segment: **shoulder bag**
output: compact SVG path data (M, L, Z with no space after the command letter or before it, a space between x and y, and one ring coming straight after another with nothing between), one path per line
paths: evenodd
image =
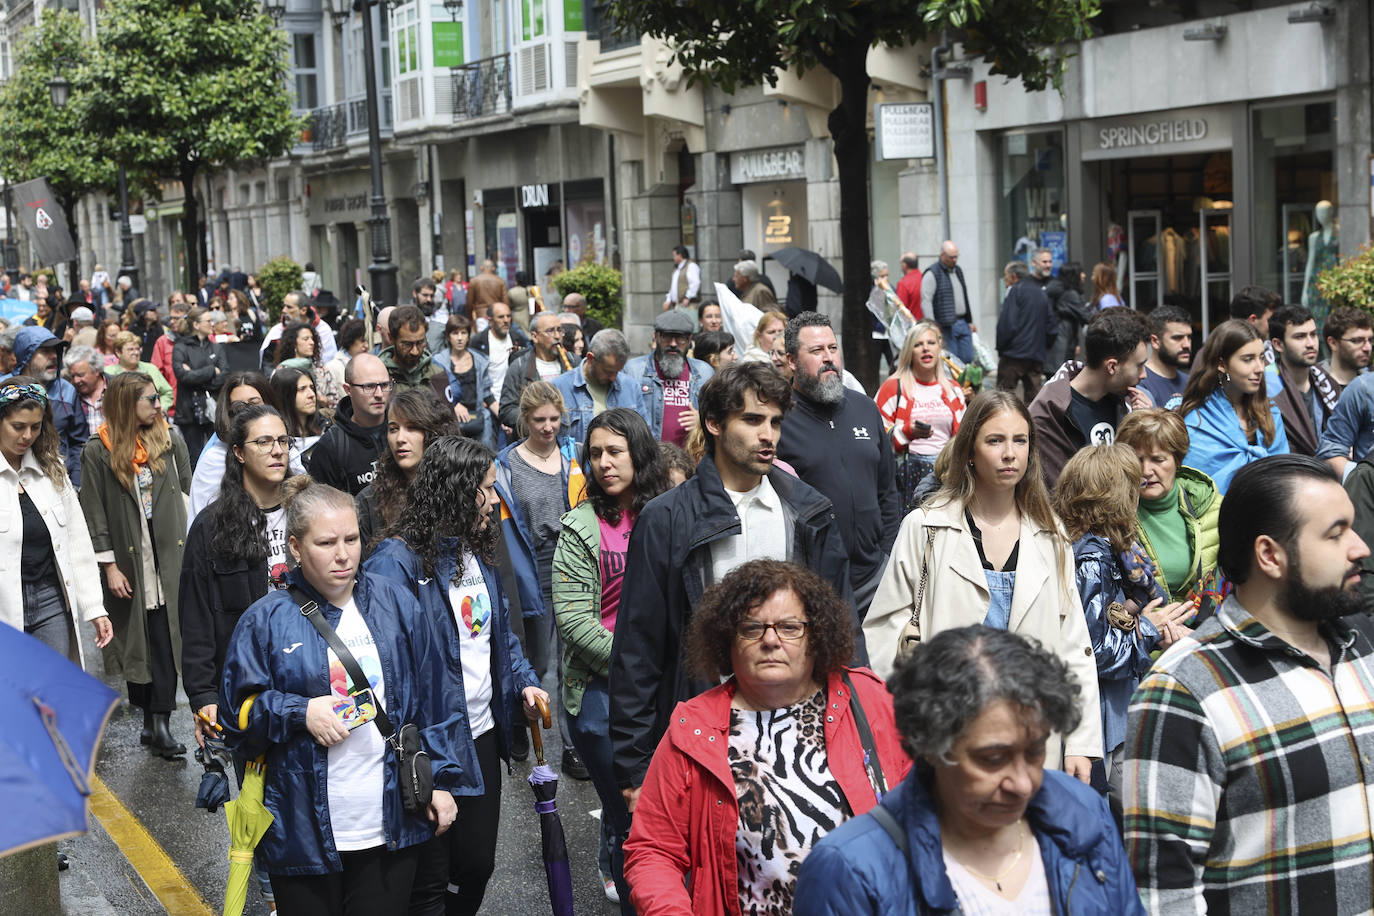
M909 619L904 625L898 641L896 661L900 662L906 658L921 640L920 623L920 616L924 595L928 584L930 559L935 533L933 529L927 527L925 549L922 559L919 584L914 605Z
M877 749L868 720L848 671L841 670L842 679L849 692L849 704L853 715L863 751L864 764L879 804L888 788Z
M397 754L398 764L398 780L403 810L411 816L424 816L431 801L433 789L432 763L420 737L419 728L413 723L404 723L398 731L394 728L381 703L377 701L375 723L381 735ZM368 689L370 683L351 652L324 618L317 603L295 586L288 590L304 615L320 634L337 657L348 675L352 692Z

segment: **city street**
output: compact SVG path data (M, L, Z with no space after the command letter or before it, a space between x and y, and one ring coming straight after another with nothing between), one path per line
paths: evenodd
M173 716L173 734L189 746L185 760L165 761L152 755L137 742L142 714L125 706L108 724L97 767L97 776L117 802L95 793L89 833L58 845L70 857L71 867L60 876L63 911L70 916L150 916L167 913L177 916L200 916L221 913L227 869L228 834L222 809L214 814L193 807L203 769L193 758L191 714L181 693L178 712ZM533 765L533 755L528 763L514 763L514 773L505 777L496 871L489 886L482 912L497 914L540 914L549 912L538 821L526 779ZM598 822L591 814L601 807L590 782L560 780L558 799L569 846L577 913L614 915L619 909L604 897L596 866ZM546 736L547 759L558 771L562 752L555 729ZM268 914L254 881L250 885L246 916ZM87 657L98 671L100 654L85 632ZM12 900L0 909L15 913ZM124 817L120 805L133 816Z

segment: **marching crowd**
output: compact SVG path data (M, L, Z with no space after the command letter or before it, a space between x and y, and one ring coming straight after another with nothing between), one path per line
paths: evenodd
M1309 311L1247 286L1194 355L1192 317L1170 305L1146 314L1098 300L1057 313L1046 294L1049 264L1010 265L998 336L1003 360L995 387L981 385L957 248L949 242L922 282L887 286L887 265L874 264L875 290L900 298L912 321L874 398L846 374L830 319L812 310L764 310L750 341L734 339L681 256L648 353L634 356L622 331L600 327L577 294L547 301L528 282L509 289L490 265L474 276L416 280L411 303L352 318L330 314L314 286L287 295L276 323L235 276L161 305L134 295L46 313L0 333L0 545L0 618L84 665L79 627L90 622L105 665L144 714L141 741L162 759L187 753L170 722L180 684L195 716L195 742L228 744L238 769L260 760L273 822L253 856L264 898L280 913L477 913L494 868L503 779L530 753L526 720L556 707L567 775L590 780L603 806L597 866L607 894L626 914L1355 913L1374 909L1374 635L1363 574L1374 524L1374 384L1369 313L1336 308L1319 328ZM731 286L763 298L756 264L742 258Z

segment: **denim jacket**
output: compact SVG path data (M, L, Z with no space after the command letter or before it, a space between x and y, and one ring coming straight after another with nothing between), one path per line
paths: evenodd
M580 447L584 443L588 426L595 415L594 401L583 372L584 364L580 363L554 379L553 383L563 397L566 415L560 435L569 437ZM645 413L635 377L622 370L608 388L605 408L627 407L641 414Z
M657 371L654 354L650 352L627 362L622 374L630 376L638 386L641 403L640 412L645 416L656 439L661 437L664 407L664 384ZM687 357L690 374L690 402L693 409L698 407L700 390L713 374L712 368L706 363Z

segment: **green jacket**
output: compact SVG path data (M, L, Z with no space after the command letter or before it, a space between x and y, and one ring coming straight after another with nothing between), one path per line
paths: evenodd
M157 367L147 362L139 362L137 371L148 375L152 380L159 396L162 409L165 413L174 407L175 394L174 390ZM125 371L117 362L105 367L105 374L112 379ZM96 432L93 428L90 432L93 437Z
M552 569L552 594L555 624L562 641L561 663L563 671L562 701L569 715L578 715L583 692L589 680L595 677L608 678L613 634L601 624L600 525L591 502L586 500L562 516L563 529L556 546Z
M1174 601L1183 600L1202 578L1216 567L1219 544L1218 521L1222 498L1215 484L1209 476L1203 472L1181 465L1178 472L1179 492L1179 511L1185 520L1192 559L1191 573L1183 583L1169 583L1165 581L1163 571L1159 571L1159 583ZM1159 563L1156 551L1144 529L1138 525L1137 532L1143 546L1159 570Z
M407 370L397 362L394 346L382 349L378 354L394 383L397 392L424 386L428 386L436 390L442 395L447 389L447 373L434 363L428 349L424 352L415 366ZM436 373L441 379L443 384L436 384L434 380Z

